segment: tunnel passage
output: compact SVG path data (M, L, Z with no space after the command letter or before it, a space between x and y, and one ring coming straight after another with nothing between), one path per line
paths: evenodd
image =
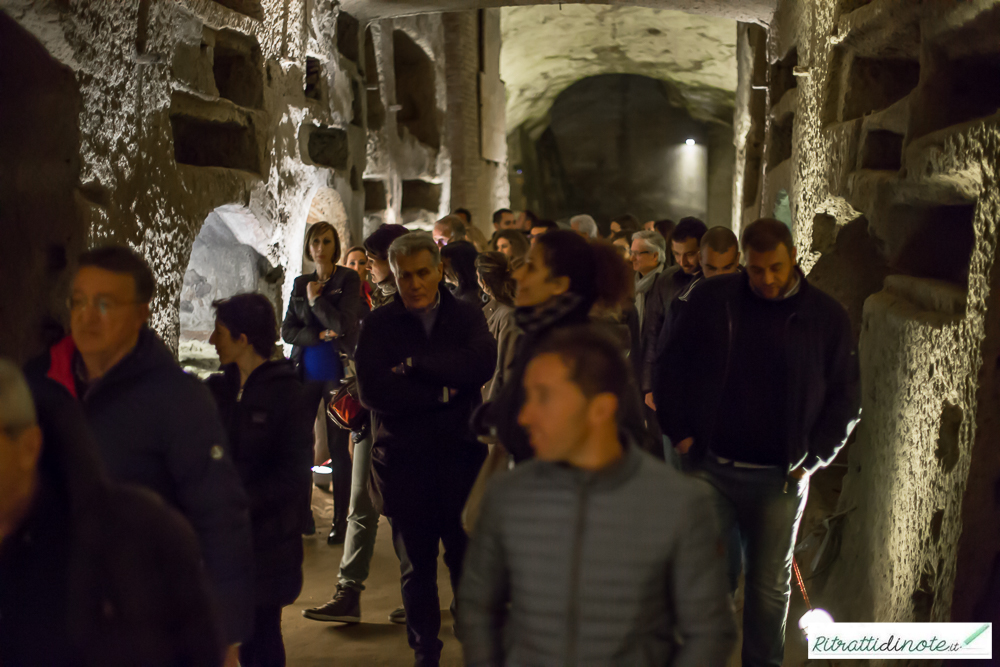
M251 246L238 238L237 233L244 236L252 231L240 228L257 224L252 215L242 207L226 206L212 212L207 218L193 244L190 259L184 275L180 298L180 339L179 354L182 366L200 374L217 369L217 357L208 340L214 328L215 317L212 302L242 293L261 292L273 303L279 323L283 313L281 299L283 270L272 265L270 261Z

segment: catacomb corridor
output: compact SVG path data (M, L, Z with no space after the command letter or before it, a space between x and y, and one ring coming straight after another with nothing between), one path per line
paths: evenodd
M1000 614L1000 181L1000 1L984 0L620 0L608 4L547 0L0 0L0 665L667 665L803 665L810 661L799 619L813 606L844 622L994 622Z

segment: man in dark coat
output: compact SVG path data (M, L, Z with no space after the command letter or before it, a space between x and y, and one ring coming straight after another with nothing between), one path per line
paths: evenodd
M394 241L388 255L399 289L396 301L376 310L364 321L355 358L361 402L375 413L377 428L372 459L372 481L392 526L394 545L403 562L401 583L408 638L418 665L438 665L442 644L437 637L441 622L437 583L438 542L444 542L444 560L450 571L453 590L457 590L467 539L461 521L462 509L488 450L470 432L469 419L481 400L481 387L492 377L498 352L480 307L458 301L441 284L443 274L439 251L430 235L412 232Z
M48 381L81 403L104 465L113 480L136 484L155 492L186 517L197 534L219 605L224 633L232 646L242 641L252 624L253 570L248 502L238 475L226 450L226 437L210 393L198 380L182 371L167 346L145 325L155 284L147 264L127 248L110 246L86 252L80 259L70 301L72 335L57 343L47 354L29 364L28 373L33 380Z
M809 474L833 460L856 422L860 410L859 366L847 313L835 300L811 285L795 264L795 249L789 229L779 220L761 219L745 228L742 247L747 256L747 272L713 278L696 287L674 328L662 360L663 372L671 381L659 384L656 398L664 430L680 453L690 452L699 474L713 485L723 535L738 529L746 561L743 665L781 665L783 655L794 540L807 498Z
M220 664L224 648L218 631L209 585L201 561L196 537L183 517L147 490L110 483L104 474L80 406L49 382L34 385L37 409L23 377L14 365L0 358L0 626L0 664L23 667L148 665L154 667L180 665L214 667Z

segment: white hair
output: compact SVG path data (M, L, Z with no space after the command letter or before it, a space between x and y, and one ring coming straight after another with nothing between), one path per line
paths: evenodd
M431 234L424 232L411 232L400 237L393 241L388 250L388 260L394 275L398 276L398 269L397 258L401 256L406 257L414 255L423 250L430 252L432 257L433 267L438 267L441 263L440 251Z
M16 365L6 359L0 358L0 428L10 431L16 431L37 424L37 416L33 400L24 376Z
M591 238L597 238L598 234L598 228L594 219L588 215L584 214L575 216L570 219L570 226L574 229L589 236Z
M632 236L632 241L639 240L643 242L649 251L658 253L659 264L666 262L666 240L658 231L643 230L634 233Z

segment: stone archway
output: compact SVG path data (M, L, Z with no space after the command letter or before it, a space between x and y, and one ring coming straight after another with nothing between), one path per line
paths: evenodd
M180 325L179 356L182 366L201 376L218 368L215 350L208 344L215 318L212 302L242 293L257 292L263 294L273 303L279 323L283 314L281 289L285 271L271 262L270 232L248 208L238 205L226 205L213 210L207 217L194 242L183 280L180 298Z
M302 273L308 273L314 270L313 264L304 249L304 243L309 227L318 222L324 221L330 223L337 231L340 241L342 252L353 245L353 236L351 232L349 219L341 197L336 191L328 187L320 187L312 197L310 207L308 212L299 250L302 254ZM337 263L341 258L336 258Z

